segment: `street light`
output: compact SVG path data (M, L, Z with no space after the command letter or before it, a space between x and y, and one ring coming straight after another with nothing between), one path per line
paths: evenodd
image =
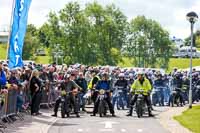
M56 65L58 65L58 59L61 58L62 58L62 65L63 63L63 52L64 51L60 50L60 44L56 44L54 47L54 51L52 53L55 60L56 58Z
M191 23L191 44L190 59L190 81L189 96L189 108L192 108L192 55L193 41L193 32L194 24L197 20L198 19L198 15L194 12L189 12L186 16L187 20Z

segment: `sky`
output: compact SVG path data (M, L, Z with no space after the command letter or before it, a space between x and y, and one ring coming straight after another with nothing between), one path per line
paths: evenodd
M195 11L199 16L200 18L200 0L95 0L99 2L100 4L105 5L113 3L127 16L129 21L139 15L144 15L148 18L154 19L155 20L161 24L164 28L166 30L169 32L171 37L175 36L175 37L184 39L190 35L190 24L186 19L186 14L191 11ZM94 0L32 0L31 6L29 12L28 24L29 23L36 25L38 27L39 27L47 20L47 16L50 11L58 11L64 7L68 2L73 1L78 1L81 5L83 8L85 4L89 2L93 2ZM9 27L10 23L12 8L12 4L13 0L0 0L0 29L4 28L5 27ZM200 29L200 19L196 22L195 26L195 30Z

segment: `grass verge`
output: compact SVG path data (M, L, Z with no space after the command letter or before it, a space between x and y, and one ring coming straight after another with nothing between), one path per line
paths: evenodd
M195 133L200 133L200 106L195 106L191 109L189 109L183 112L182 115L178 116L175 116L174 119L176 120L182 125L190 130Z

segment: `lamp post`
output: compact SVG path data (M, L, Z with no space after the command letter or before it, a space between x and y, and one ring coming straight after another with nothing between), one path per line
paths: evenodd
M61 58L62 58L62 65L63 63L63 52L64 51L60 50L60 44L56 44L54 48L54 51L52 52L53 56L56 61L56 65L58 65L58 59Z
M198 15L194 12L189 12L186 16L188 21L191 23L191 43L190 47L191 45L190 56L190 81L189 96L189 108L192 108L192 55L193 41L193 31L194 25L198 18Z

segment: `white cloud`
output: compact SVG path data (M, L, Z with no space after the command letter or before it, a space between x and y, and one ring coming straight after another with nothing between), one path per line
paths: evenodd
M127 16L129 20L137 16L138 15L144 15L150 18L154 19L160 23L164 28L170 32L171 36L175 36L183 38L187 37L190 33L189 24L186 19L185 16L189 11L194 11L198 13L200 16L200 2L199 0L95 0L100 3L104 5L113 3L122 10L123 13ZM78 1L82 6L89 2L91 2L96 1L94 0L32 0L32 2L29 14L29 18L28 22L40 26L47 20L47 15L51 10L56 11L57 11L65 6L64 5L68 3L70 1ZM0 7L0 25L9 25L12 3L13 0L1 0L4 2L1 2ZM200 29L200 19L195 26L196 26L196 28Z

